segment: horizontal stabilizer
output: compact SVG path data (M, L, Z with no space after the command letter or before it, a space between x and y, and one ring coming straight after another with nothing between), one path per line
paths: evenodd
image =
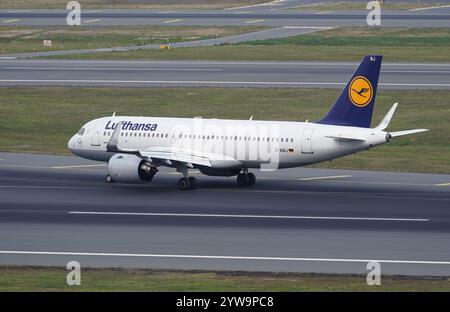
M390 132L390 135L393 137L397 137L411 134L423 132L430 131L427 129L414 129L412 130L406 130L402 131Z
M365 138L352 136L346 135L342 136L326 136L326 137L341 141L361 141L361 142L366 140Z

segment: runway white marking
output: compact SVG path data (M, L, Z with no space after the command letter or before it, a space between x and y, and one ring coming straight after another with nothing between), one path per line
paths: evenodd
M329 29L333 29L334 27L315 26L284 26L281 28L286 29L325 29L325 30Z
M52 169L60 169L77 168L94 167L103 167L107 165L105 164L92 164L88 165L73 165L63 166L59 166L49 167Z
M363 221L387 221L410 222L428 222L430 219L418 218L394 218L372 217L374 218L366 217L349 217L327 216L294 216L272 215L255 215L233 214L198 214L176 213L155 213L133 212L111 212L89 211L70 211L69 214L84 215L98 215L143 216L154 216L177 217L198 217L221 218L235 218L278 219L296 219L319 220L340 220Z
M344 178L353 177L350 175L337 175L333 176L322 176L314 177L300 178L296 180L299 180L303 181L316 180L329 179Z
M109 71L207 71L211 72L214 71L216 72L225 70L222 68L139 68L107 67L68 67L37 67L15 66L6 66L2 69L9 70L77 70L81 71L86 70ZM445 74L450 74L450 70L382 70L381 73L422 73Z
M409 11L416 11L427 10L439 8L445 8L450 7L450 5L441 5L439 6L434 6L419 8L409 9Z
M265 21L262 19L256 19L258 20L252 20L244 22L247 24L255 23L259 23Z
M171 20L165 21L163 22L167 24L168 23L172 23L184 21L181 19L173 19L175 20Z
M2 69L9 70L65 70L63 71L70 70L81 70L79 71L85 70L108 71L201 71L214 72L223 71L223 69L217 68L158 68L114 68L92 67L81 68L71 67L29 67L11 66L7 66Z
M12 19L10 20L5 20L1 22L3 23L11 23L20 21L20 19Z
M434 184L437 186L450 186L450 183L442 183L440 184Z
M332 12L330 11L326 11L322 12L317 12L313 14L319 14L317 15L323 14L327 14Z
M321 86L328 85L345 85L348 83L338 82L287 82L277 81L273 82L267 81L195 81L197 80L189 81L180 81L172 80L174 81L156 80L85 80L63 79L58 80L56 79L0 79L0 82L22 82L53 83L107 83L124 84L128 83L139 84L186 84L211 85L215 84L228 85L293 85L297 86L306 85L317 85ZM395 86L424 87L450 87L450 84L440 83L379 83L380 86Z
M223 10L235 10L249 8L256 7L267 6L271 6L278 5L285 0L274 0L274 1L267 3L261 3L252 5L248 5L235 7L226 8Z
M184 64L225 65L260 65L291 66L296 65L315 66L319 65L328 66L352 66L359 65L359 63L345 62L311 62L307 61L301 62L293 62L281 61L277 62L273 61L264 62L252 61L159 61L129 60L75 60L77 59L69 60L63 60L65 59L57 60L34 59L32 60L20 59L15 60L5 59L0 62L29 63L81 63L90 64L94 63L111 64ZM439 68L446 67L450 67L450 63L384 63L383 66L435 66ZM284 26L287 27L296 27L294 26ZM313 26L312 26L314 28L318 28Z
M245 260L278 261L318 262L331 262L354 263L366 263L372 261L376 261L380 263L401 264L416 264L439 265L450 265L450 261L439 261L417 260L402 260L380 259L360 259L338 258L317 258L295 257L279 257L257 256L237 256L217 255L173 254L161 254L139 253L118 253L96 252L73 252L51 251L30 251L8 250L0 250L0 254L23 255L43 255L66 256L89 256L124 257L136 257L159 258L176 258L199 259L239 260Z
M65 186L32 186L14 185L0 185L0 189L5 188L3 189L13 188L32 189L78 189L76 190L83 189L89 190L98 189L108 189L105 187L89 187Z
M92 19L94 20L89 20L83 21L84 24L89 23L93 23L101 21L101 19Z
M6 13L20 13L32 11L29 9L24 9L22 10L15 10L9 11Z
M445 74L449 74L450 72L450 71L446 70L381 70L381 73L435 73L439 74L440 73Z

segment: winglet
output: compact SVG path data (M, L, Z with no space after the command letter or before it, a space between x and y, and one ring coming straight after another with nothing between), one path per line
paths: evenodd
M109 141L106 146L106 150L109 152L115 152L119 150L118 145L118 138L119 138L123 123L123 121L120 121L116 126Z
M398 103L395 103L388 112L383 119L378 125L375 129L380 131L385 129L388 127L391 120L393 116L398 105Z

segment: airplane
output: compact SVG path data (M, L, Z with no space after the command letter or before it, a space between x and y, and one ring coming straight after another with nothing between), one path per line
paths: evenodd
M105 182L134 183L150 182L160 167L168 167L176 169L182 176L178 181L178 189L183 190L195 189L197 179L190 174L190 170L195 169L204 175L229 177L236 176L238 186L247 186L254 185L256 181L255 175L248 169L273 170L296 167L332 160L347 155L366 150L390 141L396 137L427 131L429 129L418 129L390 132L385 131L393 116L398 104L394 104L377 127L371 128L371 122L382 59L382 55L370 55L365 56L329 112L320 120L312 122L262 121L251 119L247 120L117 116L103 117L88 122L68 141L68 148L74 154L87 159L107 162L108 172Z

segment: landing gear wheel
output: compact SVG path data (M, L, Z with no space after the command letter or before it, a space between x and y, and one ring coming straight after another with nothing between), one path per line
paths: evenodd
M194 177L189 177L188 179L190 183L190 189L195 189L196 187L197 179Z
M255 185L256 181L256 178L254 174L250 172L250 173L247 174L248 180L248 185L250 186Z
M237 184L240 186L248 185L249 180L248 175L247 175L243 173L239 174L238 173L237 180Z
M106 183L112 183L113 181L112 177L108 174L107 176L106 174Z
M181 190L185 191L191 188L191 183L189 179L187 178L180 178L178 182L178 188Z

